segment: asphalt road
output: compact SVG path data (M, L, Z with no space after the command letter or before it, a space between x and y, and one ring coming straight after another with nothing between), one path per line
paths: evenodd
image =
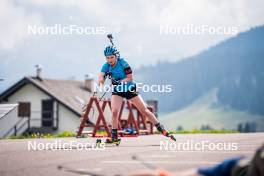
M249 157L253 155L255 151L264 141L264 133L255 133L251 134L199 134L177 135L177 142L175 143L160 135L142 136L135 138L122 138L122 142L119 147L114 146L110 146L95 148L95 138L84 138L78 139L74 138L32 139L0 140L0 157L1 161L0 168L0 176L11 175L27 176L44 175L79 175L72 172L90 172L98 174L109 175L120 174L125 175L138 170L145 170L149 167L157 167L165 169L173 173L199 167L212 166L227 158L243 155ZM136 156L139 160L134 160L131 156ZM57 168L62 166L62 170Z

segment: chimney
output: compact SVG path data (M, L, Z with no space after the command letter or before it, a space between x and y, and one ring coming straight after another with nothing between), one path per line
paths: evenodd
M95 91L94 90L94 80L92 76L93 75L86 74L85 76L84 87L85 89L91 92Z
M35 65L36 69L36 78L39 78L37 79L42 80L41 74L42 70L42 66L40 65Z

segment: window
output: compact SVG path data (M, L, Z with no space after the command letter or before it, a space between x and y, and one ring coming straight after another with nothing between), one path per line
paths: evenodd
M19 102L18 112L18 116L21 117L30 117L31 107L31 106L30 102Z

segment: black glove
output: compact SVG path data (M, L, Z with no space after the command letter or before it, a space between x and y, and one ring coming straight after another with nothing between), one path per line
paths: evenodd
M112 72L106 72L104 75L104 79L106 79L108 77L110 79L112 79Z
M116 80L113 78L110 80L112 81L112 85L120 85L122 83L120 81Z

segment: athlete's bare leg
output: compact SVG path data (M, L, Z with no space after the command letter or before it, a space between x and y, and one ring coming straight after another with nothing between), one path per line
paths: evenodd
M159 122L153 113L148 109L141 96L139 95L135 97L133 97L133 98L129 100L141 113L141 114L145 116L154 124L160 123Z
M165 136L169 137L173 140L176 141L176 139L173 135L169 134L169 132L165 129L163 125L159 123L158 119L156 117L147 107L140 95L139 95L135 97L133 97L133 98L129 100L140 112L143 116L145 116L154 124L158 131L162 133Z
M123 98L119 96L115 95L112 95L111 100L112 117L112 128L114 129L118 129L118 119L119 111L120 111L123 100Z

